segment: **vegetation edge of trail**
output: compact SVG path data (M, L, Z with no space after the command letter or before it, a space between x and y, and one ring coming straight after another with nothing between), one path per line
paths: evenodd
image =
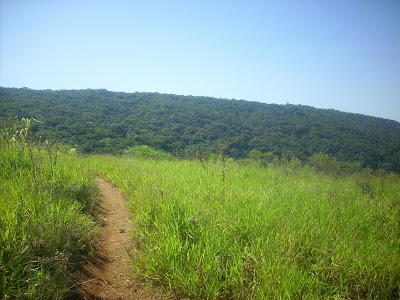
M89 171L77 162L73 153L61 153L56 146L47 141L33 144L29 141L30 128L34 120L24 118L22 124L11 118L1 122L0 157L0 187L2 195L0 199L0 298L5 299L60 299L74 292L74 273L85 262L90 259L94 244L94 231L96 227L95 212L99 199L98 190Z

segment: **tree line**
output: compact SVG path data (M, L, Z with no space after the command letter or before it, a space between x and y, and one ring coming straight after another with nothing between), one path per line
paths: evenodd
M227 145L225 155L235 158L247 158L253 149L262 153L271 153L280 157L295 157L304 162L317 152L335 157L341 161L357 161L363 167L367 166L400 172L400 123L392 120L299 105L282 105L236 100L154 93L133 93L113 92L105 90L40 90L9 88L0 87L0 118L6 118L10 115L35 119L41 121L33 124L32 131L37 140L54 140L75 148L82 153L122 153L130 147L144 145L173 154L178 157L189 157L196 153L207 154L215 152L215 145L222 141Z

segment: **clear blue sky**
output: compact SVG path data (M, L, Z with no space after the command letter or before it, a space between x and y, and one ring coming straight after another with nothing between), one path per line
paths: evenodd
M308 105L320 108L331 108L392 119L400 121L400 1L396 0L279 1L233 0L132 1L36 0L0 0L0 85L4 87L27 87L35 89L70 89L103 88L114 91L135 92L153 92L220 97L283 104L287 103Z

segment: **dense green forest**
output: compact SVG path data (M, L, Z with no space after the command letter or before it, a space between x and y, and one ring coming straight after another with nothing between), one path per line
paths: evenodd
M156 149L167 151L179 157L187 157L196 153L212 153L217 141L225 141L227 146L226 154L234 158L246 158L253 149L263 152L271 152L280 157L297 157L305 162L313 154L319 152L331 155L341 161L358 161L365 167L380 168L400 172L400 123L391 120L298 105L285 105L267 104L256 102L154 93L133 93L113 92L105 90L40 90L9 88L0 87L0 118L11 116L34 118L39 121L31 127L36 139L51 139L75 148L81 153L122 153L123 150L136 145L148 145Z

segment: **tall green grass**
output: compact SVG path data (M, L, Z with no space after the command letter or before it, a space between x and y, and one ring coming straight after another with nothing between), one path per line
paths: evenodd
M224 179L222 173L223 167L219 161L198 162L194 161L158 161L99 156L93 156L84 161L117 185L129 196L135 224L134 239L138 245L135 265L137 274L141 274L151 282L173 290L178 295L198 299L398 299L400 286L400 182L398 176L391 174L380 176L367 172L339 178L316 172L310 168L296 165L261 167L249 162L243 164L227 160Z
M0 299L60 299L64 296L70 294L74 284L73 273L82 262L86 261L93 249L93 241L95 224L93 215L98 199L98 188L93 185L93 179L89 174L87 169L83 169L72 157L58 153L56 149L48 143L33 145L28 144L29 124L25 121L21 127L10 119L1 122L0 158Z

